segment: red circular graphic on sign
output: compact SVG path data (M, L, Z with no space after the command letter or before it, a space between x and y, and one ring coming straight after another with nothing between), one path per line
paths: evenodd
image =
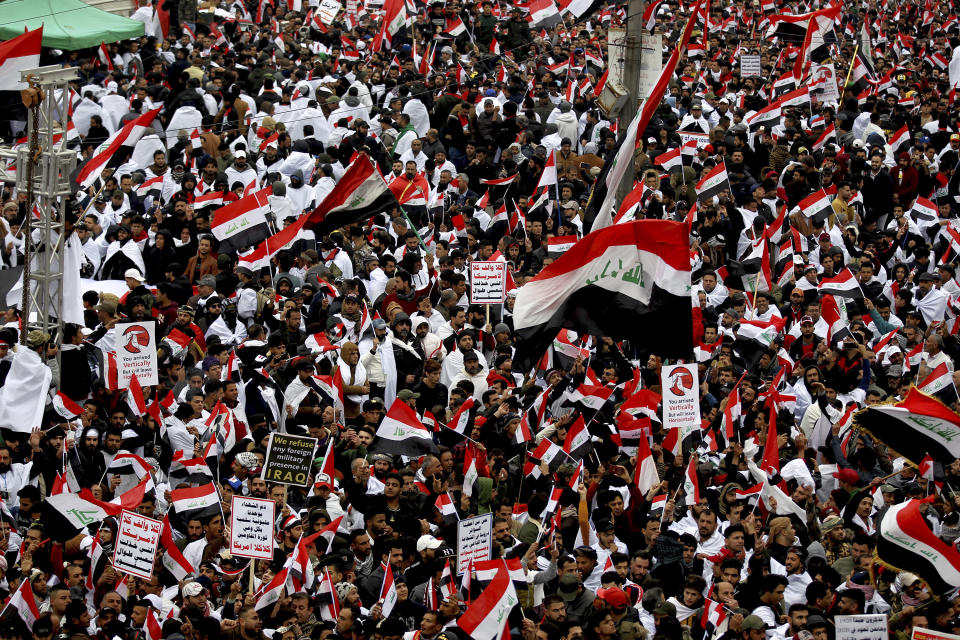
M145 347L149 345L150 341L149 331L138 325L132 325L123 332L124 343L123 348L130 353L137 354L141 351L140 347Z
M693 386L693 378L689 371L685 369L678 369L671 374L672 381L671 392L675 395L685 395L686 392L691 390Z

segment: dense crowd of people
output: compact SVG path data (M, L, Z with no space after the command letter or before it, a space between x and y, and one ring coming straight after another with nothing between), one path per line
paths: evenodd
M875 556L882 518L894 506L916 498L932 533L952 548L960 536L960 459L908 460L854 419L861 408L904 399L913 385L941 399L960 426L957 395L960 129L950 69L960 27L950 3L854 3L803 23L781 18L830 9L817 2L651 3L643 20L680 59L631 152L621 144L629 124L610 115L625 65L608 54L609 36L633 19L625 5L474 2L369 2L140 0L145 36L79 51L43 50L43 61L75 67L66 142L80 159L64 229L80 275L63 299L77 311L58 336L25 329L17 293L0 328L0 549L0 592L7 598L0 638L467 640L812 639L833 640L839 616L884 614L891 637L909 639L914 628L960 633L959 594ZM700 424L665 430L661 351L657 335L591 336L565 330L536 362L518 361L514 309L518 293L600 219L690 221L692 351L698 371ZM230 553L232 497L262 497L276 504L272 560L250 560ZM164 537L149 579L114 569L121 507L163 522ZM112 355L131 338L114 327L130 320L154 325L159 384L117 384ZM374 164L394 203L363 218L323 218L357 163ZM301 486L263 480L268 444L275 431L318 439L309 481ZM6 183L1 197L0 260L6 269L23 265L27 206L25 193ZM458 571L458 522L492 513L491 569ZM477 305L469 281L474 260L506 263L503 303ZM616 158L632 159L633 192L610 211L599 210ZM217 213L261 198L266 227L232 235ZM155 109L143 136L100 165L106 142ZM489 632L487 597L508 570L514 600ZM13 104L0 122L7 143L24 144L26 113ZM107 517L80 522L53 497L68 494ZM217 499L200 509L183 508L178 495L213 484ZM428 436L391 439L383 425L399 416ZM758 55L763 75L742 77L740 61ZM818 44L781 28L785 23L818 32ZM20 409L46 394L38 423ZM43 389L22 386L38 370ZM727 183L707 190L721 167Z

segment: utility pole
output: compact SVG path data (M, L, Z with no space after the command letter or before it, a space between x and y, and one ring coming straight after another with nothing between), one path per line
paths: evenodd
M70 96L69 82L78 77L76 68L53 65L21 72L21 80L32 88L21 93L26 106L29 100L27 129L29 142L14 149L0 147L0 179L15 179L18 192L27 195L25 218L20 233L24 242L22 317L21 343L25 343L27 332L38 329L61 339L63 326L64 222L68 217L67 200L73 191L69 178L77 163L76 151L67 148L67 131Z
M618 125L618 133L621 138L626 135L628 125L636 115L643 97L640 93L641 63L642 45L645 27L643 19L643 14L646 8L647 0L630 0L627 9L626 36L623 49L624 55L624 67L622 77L623 86L628 92L628 100L620 111ZM622 202L632 190L635 172L631 167L624 176L617 190L617 202Z

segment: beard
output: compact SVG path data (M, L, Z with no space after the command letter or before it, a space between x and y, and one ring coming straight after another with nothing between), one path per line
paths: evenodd
M11 470L11 464L6 464L0 463L0 474L4 474Z

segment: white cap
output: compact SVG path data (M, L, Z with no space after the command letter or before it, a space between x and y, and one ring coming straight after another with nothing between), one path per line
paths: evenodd
M243 149L237 149L234 153L234 157L237 158L246 158L247 156L246 151Z
M418 553L422 553L425 549L436 549L440 547L441 543L438 539L431 535L423 535L418 539L416 547Z
M134 268L128 268L124 273L124 279L130 278L138 281L142 283L145 281L141 275L138 269Z

